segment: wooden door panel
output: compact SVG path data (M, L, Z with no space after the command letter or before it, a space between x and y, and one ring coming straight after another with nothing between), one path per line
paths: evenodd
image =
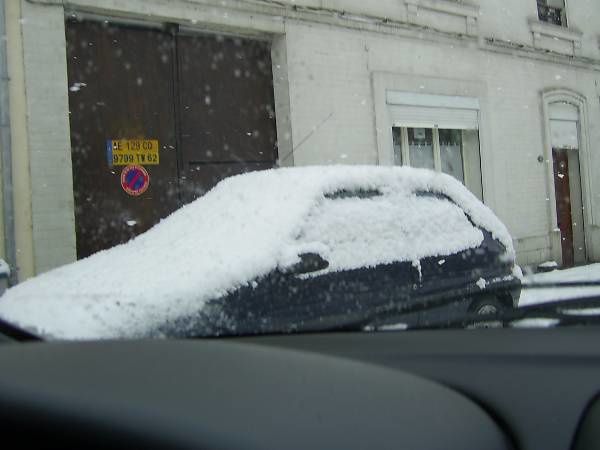
M273 167L277 158L273 87L269 44L261 41L204 35L182 35L175 29L164 30L112 24L108 22L67 20L66 26L71 136L78 258L83 257L126 241L146 230L183 204L196 198L228 175ZM111 164L107 140L145 139L158 141L158 164L139 163L147 172L150 183L146 191L137 196L121 185L123 166Z
M211 163L201 164L191 164L189 168L187 183L188 187L186 191L187 201L191 201L203 195L211 189L220 181L227 177L244 173L272 168L272 163L268 162L262 162L254 163L244 162L242 163L210 164Z
M563 258L563 266L569 267L574 265L573 230L572 223L571 200L568 155L566 150L553 149L554 180L558 226L561 233L561 243Z
M178 42L180 143L183 189L191 195L184 194L185 202L196 197L196 192L213 182L199 180L199 173L194 169L204 163L230 164L233 171L240 165L273 167L277 157L273 86L270 52L270 45L266 42L219 36L193 35L177 35Z
M172 80L173 36L158 30L126 27L91 21L67 21L66 26L71 136L78 258L83 257L125 241L149 228L178 207L177 162L175 151L174 101ZM130 139L135 138L157 139L159 144L160 165L145 165L150 181L148 189L140 196L128 195L121 186L121 174L123 166L110 166L107 154L106 141L112 139Z

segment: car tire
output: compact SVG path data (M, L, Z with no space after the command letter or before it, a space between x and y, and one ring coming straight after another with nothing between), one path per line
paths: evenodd
M498 298L491 296L485 296L472 301L469 307L469 312L485 317L486 316L492 316L500 314L507 309L507 305ZM504 326L503 321L491 319L491 320L474 321L469 328L503 328Z
M495 297L488 296L474 300L470 305L469 310L470 312L483 315L497 314L501 313L506 310L506 305L497 298Z

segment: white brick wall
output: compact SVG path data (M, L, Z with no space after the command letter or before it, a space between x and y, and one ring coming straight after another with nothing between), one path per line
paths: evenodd
M75 257L75 237L68 115L68 98L65 53L64 18L62 8L50 7L22 2L22 25L27 103L27 125L29 138L32 199L33 243L36 274L72 261Z
M533 36L528 23L528 19L537 19L537 8L535 0L467 0L458 2L453 0L428 0L429 5L459 3L479 7L477 18L479 34L486 37L491 37L516 44L533 45ZM374 17L386 18L393 21L407 22L407 0L279 0L277 2L311 10L317 9L342 11L348 14L362 14ZM569 28L581 31L584 35L582 56L590 58L600 58L600 49L598 43L598 26L600 14L600 2L592 0L567 0L567 12ZM461 29L457 25L460 20L455 16L449 15L445 17L430 10L422 10L418 21L430 19L425 25L429 27L446 31L451 31ZM420 3L416 0L408 0L413 3Z
M375 164L377 160L377 150L373 125L373 108L368 65L368 54L363 36L349 30L340 30L331 34L331 29L317 26L287 26L286 33L288 52L288 69L290 84L291 114L293 141L295 145L294 160L296 165L323 163Z
M600 2L587 0L567 0L568 6L567 14L568 12L569 27L574 27L583 33L582 42L582 55L591 58L600 58L600 35L599 31L600 15Z
M490 133L482 153L483 161L494 173L488 175L494 183L486 191L486 201L507 225L513 235L523 263L541 262L549 258L549 198L546 179L547 161L540 163L537 158L544 154L544 126L541 108L542 90L553 87L567 88L580 93L589 99L590 129L593 144L599 142L600 107L594 90L600 76L594 71L496 53L475 50L466 46L442 44L347 30L321 25L288 24L286 28L292 109L292 124L295 144L310 135L296 155L296 164L310 164L339 162L355 164L377 162L373 147L376 143L372 119L373 99L369 76L374 71L422 76L421 92L430 92L428 77L449 77L449 87L457 80L476 80L486 86L484 115L486 123L480 125ZM600 173L600 159L594 146L591 173ZM595 193L600 186L594 186ZM323 123L332 114L331 119Z
M536 16L535 0L474 0L469 3L480 7L478 17L479 37L462 37L407 25L407 8L403 0L287 0L300 8L296 11L279 7L282 2L260 3L229 1L225 8L219 0L184 2L100 0L72 0L73 8L93 13L126 16L153 22L175 21L200 30L213 29L245 32L276 33L281 60L288 63L280 78L289 81L288 89L278 85L276 95L289 95L289 99L276 98L278 109L290 118L278 117L279 140L289 131L293 139L295 164L377 164L380 150L375 118L377 92L373 92L372 75L379 72L408 76L423 82L409 88L421 92L457 91L453 95L463 95L476 83L482 107L481 133L485 199L512 231L522 263L535 263L550 258L550 216L546 163L538 163L537 157L544 154L544 129L541 91L551 88L571 89L587 98L590 152L589 174L600 174L600 55L597 25L600 21L600 1L569 0L569 25L583 32L581 57L573 60L534 51L529 19ZM74 260L75 247L63 14L62 2L46 0L51 6L23 2L23 32L33 201L34 248L37 272ZM593 221L587 224L594 258L600 259L600 183L592 179L590 196L595 207ZM430 27L447 32L459 23L447 24L439 16ZM488 43L485 37L505 41L500 45ZM332 15L327 9L344 10L345 14ZM382 18L389 18L393 25L381 24ZM352 18L363 13L371 17Z

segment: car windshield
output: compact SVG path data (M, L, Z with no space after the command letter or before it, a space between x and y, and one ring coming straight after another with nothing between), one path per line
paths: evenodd
M600 48L597 41L600 2L545 0L495 2L490 0L382 1L277 0L140 2L17 0L0 2L0 212L0 334L24 339L75 340L206 337L328 332L417 332L421 329L546 327L596 324L600 318L600 186L593 175L600 172Z

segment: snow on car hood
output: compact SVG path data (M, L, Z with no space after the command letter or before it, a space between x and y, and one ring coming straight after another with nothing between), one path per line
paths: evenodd
M56 339L94 339L140 337L169 320L174 320L198 312L208 300L217 298L268 273L277 267L285 267L298 261L298 253L314 250L327 252L336 232L335 224L320 227L317 233L306 233L306 219L317 214L327 194L342 190L372 189L407 199L416 199L414 191L431 191L445 194L464 209L474 223L488 230L505 245L509 254L514 255L511 238L504 225L461 184L449 176L424 170L396 167L329 166L324 167L282 168L235 176L224 180L201 198L183 207L145 233L126 243L40 275L8 290L0 300L0 317L45 337ZM419 258L449 254L479 245L482 238L480 231L471 227L462 228L458 221L467 222L463 214L454 212L456 235L455 239L436 239L436 230L431 229L431 215L419 210L416 202L406 202L409 213L396 218L399 229L414 229L412 233L398 249L398 255L382 250L389 246L365 245L363 250L370 265L403 260L418 264ZM361 225L368 236L369 222L374 233L387 233L381 227L379 217L375 214L366 218ZM348 263L343 254L328 270L342 270ZM452 227L452 220L445 220L446 225ZM342 207L336 214L344 214Z

